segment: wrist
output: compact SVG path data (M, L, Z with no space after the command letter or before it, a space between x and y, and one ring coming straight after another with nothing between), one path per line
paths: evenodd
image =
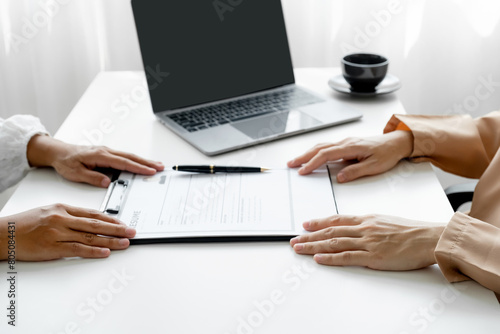
M397 130L390 133L393 137L394 144L397 148L397 151L400 159L404 159L410 157L413 151L413 147L414 139L413 135L411 131Z
M48 136L42 135L36 135L32 137L27 146L27 158L29 163L31 167L52 167L55 161L62 155L66 154L67 148L67 144Z

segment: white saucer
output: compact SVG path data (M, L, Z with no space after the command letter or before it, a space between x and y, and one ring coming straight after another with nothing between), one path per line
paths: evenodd
M331 78L328 83L331 88L339 92L356 96L374 96L391 93L401 88L401 82L397 77L390 74L387 74L383 81L377 86L373 92L366 92L354 91L341 74Z

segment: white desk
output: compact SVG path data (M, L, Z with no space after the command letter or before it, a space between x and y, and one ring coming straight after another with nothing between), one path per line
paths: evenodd
M70 259L43 263L18 263L18 326L15 331L7 327L5 314L0 319L0 332L29 333L190 333L228 333L468 333L472 331L482 333L497 331L500 325L499 307L493 293L472 282L448 285L437 266L410 272L379 272L361 268L317 266L311 257L296 255L287 242L259 243L163 244L132 246L127 251L113 252L107 260ZM348 136L361 136L379 134L392 113L405 113L395 96L386 96L375 99L354 99L331 92L327 86L327 78L338 69L302 69L296 71L297 81L305 86L356 107L365 114L361 121L278 141L208 159L164 127L154 118L149 101L144 94L144 77L142 73L123 72L99 74L55 137L77 144L93 136L93 142L161 160L168 166L178 163L237 163L248 165L284 166L285 162L318 142L338 140ZM423 164L408 170L405 164L389 175L367 178L348 185L334 185L341 213L361 213L372 212L398 214L434 221L446 221L453 213L429 165ZM64 181L49 169L31 171L2 211L4 215L51 203L61 202L84 207L99 208L106 190ZM5 312L7 286L3 278L0 283L0 304ZM388 184L393 190L380 194L375 185ZM135 93L128 106L120 99ZM0 266L6 274L8 266L4 262ZM117 279L123 271L128 277Z

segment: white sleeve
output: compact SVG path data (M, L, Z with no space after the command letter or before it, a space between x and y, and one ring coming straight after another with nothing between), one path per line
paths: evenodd
M5 120L0 117L0 192L1 192L20 181L26 174L30 167L27 158L27 145L33 136L39 134L48 134L48 133L37 117L26 115L16 115Z

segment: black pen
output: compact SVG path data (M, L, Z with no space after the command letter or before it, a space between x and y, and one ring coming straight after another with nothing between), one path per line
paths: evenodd
M256 173L263 172L268 170L267 168L255 167L228 166L201 165L177 165L172 167L173 170L184 172L207 173Z

